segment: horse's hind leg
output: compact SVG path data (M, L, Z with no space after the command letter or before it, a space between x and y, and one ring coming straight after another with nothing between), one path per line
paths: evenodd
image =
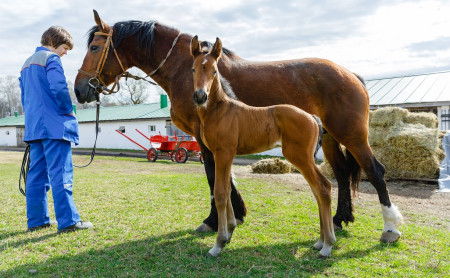
M388 243L395 242L400 238L401 234L396 227L402 224L403 219L401 214L397 207L391 202L384 177L385 169L383 165L379 162L378 162L368 144L358 144L356 148L352 146L346 146L352 153L365 172L369 180L377 191L382 210L384 222L384 229L380 241Z
M323 143L322 147L326 158L333 170L338 186L338 202L335 216L333 218L333 222L336 228L342 228L342 221L346 224L354 221L352 199L350 185L350 172L347 166L346 159L341 149L339 143L329 134L327 133L323 135Z

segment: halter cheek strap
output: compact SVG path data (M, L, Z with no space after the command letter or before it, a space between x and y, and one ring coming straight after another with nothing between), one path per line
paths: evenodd
M95 32L94 35L99 35L108 37L103 48L102 54L96 69L95 74L90 73L81 69L78 70L79 72L91 77L88 82L89 86L98 92L108 95L113 93L117 93L120 89L120 85L119 80L122 77L128 78L132 78L136 80L140 79L148 82L153 85L157 85L157 84L145 78L153 75L162 67L169 57L181 34L180 32L174 40L170 49L165 58L154 71L153 71L145 77L136 76L125 70L123 65L114 46L112 38L113 34L113 30L111 27L109 33L101 32ZM112 47L117 60L122 70L122 73L116 76L113 87L110 89L108 89L106 84L100 77L108 55L110 47ZM117 85L117 91L114 90Z

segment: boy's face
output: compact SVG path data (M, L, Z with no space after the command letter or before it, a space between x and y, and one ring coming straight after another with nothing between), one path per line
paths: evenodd
M56 48L54 48L50 50L57 54L58 54L60 58L61 57L67 54L67 53L70 49L69 45L63 44L61 45L55 49Z

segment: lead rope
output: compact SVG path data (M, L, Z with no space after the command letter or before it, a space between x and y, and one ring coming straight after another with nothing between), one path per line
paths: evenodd
M95 156L96 146L99 130L99 124L100 106L101 103L99 99L99 95L97 92L96 97L96 121L95 132L96 134L93 148L91 154L90 161L85 165L80 166L76 165L73 165L78 168L83 168L89 166L92 162Z
M26 196L26 187L27 175L29 170L30 164L30 146L28 143L24 153L19 179L19 191L20 191L22 195ZM76 165L73 165L78 168L83 168L89 166L92 162L94 158L96 149L97 137L98 139L99 125L100 105L101 103L99 99L99 96L100 95L96 94L96 124L95 129L96 135L94 145L91 154L90 161L85 165L80 166ZM23 179L24 187L22 187L22 186L22 181Z

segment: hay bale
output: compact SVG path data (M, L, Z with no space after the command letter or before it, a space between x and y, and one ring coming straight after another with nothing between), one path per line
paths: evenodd
M370 112L369 131L369 142L376 158L386 167L385 178L437 178L439 173L439 163L442 159L443 153L440 147L438 124L437 116L432 113L413 113L401 108L383 108ZM333 173L329 163L325 161L320 167L321 171L328 177L333 177Z
M384 108L375 110L370 112L369 119L370 126L385 127L393 125L397 122L404 122L404 120L407 116L409 112L408 111L408 110L396 107L391 107L387 108Z
M277 158L273 158L269 159L264 159L259 161L255 163L251 166L252 170L252 172L257 173L279 174L290 173L291 171L291 165L288 161Z

